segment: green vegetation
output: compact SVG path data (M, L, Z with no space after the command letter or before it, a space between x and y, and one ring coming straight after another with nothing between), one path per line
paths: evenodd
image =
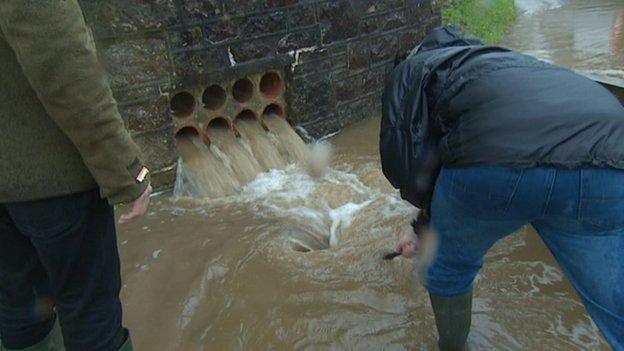
M462 27L466 32L483 39L485 43L492 44L497 43L501 40L513 23L515 19L515 11L514 0L446 0L447 3L442 12L443 20L444 24L450 24Z

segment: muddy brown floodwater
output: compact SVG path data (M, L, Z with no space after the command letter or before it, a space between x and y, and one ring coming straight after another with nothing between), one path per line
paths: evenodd
M348 129L332 140L336 154L331 168L320 180L309 177L299 165L262 174L234 196L201 202L171 200L167 194L156 198L150 213L144 218L119 227L119 243L122 261L123 288L122 293L126 325L131 329L137 350L435 350L436 332L426 292L419 284L412 263L402 258L387 263L379 258L396 245L400 231L414 214L414 209L402 201L384 178L380 169L377 147L379 118L371 118ZM574 292L540 239L528 228L496 244L476 284L473 325L469 341L475 350L608 350Z
M566 67L584 72L624 79L624 0L515 0L517 10L517 21L502 44L526 53Z

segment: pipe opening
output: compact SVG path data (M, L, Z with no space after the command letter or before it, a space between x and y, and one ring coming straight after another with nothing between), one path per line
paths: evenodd
M249 110L244 110L238 114L235 119L235 123L240 120L245 120L249 121L249 120L253 121L257 120L257 116L256 115L253 111Z
M243 111L239 113L236 117L234 121L234 125L236 126L236 124L240 121L254 121L260 124L260 125L264 130L268 132L269 130L265 123L258 119L257 115L252 111L250 110L243 110ZM237 130L235 126L235 132L239 135L240 135Z
M189 139L195 137L199 137L200 135L199 130L195 127L191 126L187 126L182 128L175 133L175 137L176 141L179 141L185 139Z
M232 94L235 100L241 103L244 103L250 100L253 96L253 91L254 87L252 82L246 78L242 78L235 82L232 88Z
M260 82L260 90L262 94L266 97L270 99L274 99L280 94L281 94L284 88L284 84L279 74L275 72L269 72L264 74Z
M263 112L263 116L278 115L276 116L284 117L284 111L282 107L278 104L270 104L265 108Z
M228 120L222 117L219 117L212 120L208 123L207 129L214 129L225 130L232 129Z
M224 89L220 86L215 84L210 86L206 88L202 96L202 102L204 107L211 110L216 110L220 108L225 104L226 100L226 93Z
M172 114L176 117L181 118L190 116L194 112L195 108L195 99L191 93L184 91L174 95L170 102L170 109Z

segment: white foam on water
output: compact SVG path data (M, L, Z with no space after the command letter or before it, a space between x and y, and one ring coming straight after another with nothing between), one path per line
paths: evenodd
M300 168L293 165L283 170L270 170L269 172L260 174L254 181L243 187L239 195L230 199L239 202L252 202L260 200L278 200L294 202L298 200L306 202L309 205L321 205L314 202L313 193L318 190L319 185L328 184L332 184L342 187L346 187L353 190L359 194L366 195L373 199L383 195L376 189L369 188L358 179L357 175L329 168L325 174L320 179L316 179L301 170Z
M219 279L223 277L229 270L227 266L219 264L215 264L211 266L210 266L206 272L204 277L208 282L208 280Z
M158 259L160 254L161 254L162 250L160 249L156 250L152 253L152 258L154 259Z
M192 320L198 307L201 305L206 296L207 282L213 280L222 278L229 270L226 266L219 264L211 264L206 269L201 279L197 288L193 289L184 303L178 321L178 329L185 329Z
M246 204L251 207L256 215L265 218L270 218L289 223L287 226L300 230L305 229L305 233L294 232L293 237L287 238L287 242L293 242L298 246L308 248L317 246L318 241L323 241L333 247L339 245L342 236L349 231L358 213L374 203L374 216L382 221L404 216L407 224L414 214L414 208L394 195L384 193L378 189L369 187L360 181L358 175L330 168L319 178L315 178L306 173L301 166L292 165L283 170L273 170L258 175L256 179L242 188L239 194L226 198L211 200L220 203ZM310 242L305 241L309 238Z
M559 269L553 266L547 264L543 262L528 262L527 264L534 269L535 273L531 273L530 277L531 283L536 292L540 290L538 286L541 285L553 285L563 280L563 275ZM541 274L537 274L537 268L541 266Z
M413 206L401 199L391 195L382 195L384 205L379 212L384 220L389 220L399 216L414 219L416 218L416 210Z
M358 212L370 204L373 200L368 200L363 203L359 204L349 203L345 205L335 209L329 211L329 216L331 220L330 235L330 239L329 241L330 247L336 247L340 239L340 232L350 227L354 216Z
M200 304L200 298L199 292L195 292L183 303L183 308L178 321L178 329L185 329L191 321L194 314L196 310Z
M519 350L523 349L523 345L515 338L511 334L506 328L496 321L490 316L492 309L491 304L491 300L486 298L474 298L473 303L473 323L468 344L477 350ZM492 341L497 339L503 342L497 342L496 346L492 344Z
M614 77L620 79L624 79L624 70L612 69L587 69L589 70L584 70L585 72L601 76Z
M558 8L564 5L561 0L515 0L515 4L516 8L528 15L529 15L544 11Z
M572 328L568 328L560 316L556 316L555 332L572 340L575 344L580 345L586 350L598 349L600 346L600 334L597 327L592 320L588 318L584 321L580 321L573 325Z
M257 178L242 189L239 200L250 201L271 198L277 198L289 201L307 198L316 187L314 180L306 174L289 172L288 170L270 170L269 172L260 174Z

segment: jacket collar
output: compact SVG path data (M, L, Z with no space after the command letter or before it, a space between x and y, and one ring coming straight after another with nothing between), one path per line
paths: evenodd
M456 46L484 45L478 38L467 37L461 29L453 26L444 26L442 27L437 27L430 31L421 44L412 50L410 56L423 52L438 49Z

